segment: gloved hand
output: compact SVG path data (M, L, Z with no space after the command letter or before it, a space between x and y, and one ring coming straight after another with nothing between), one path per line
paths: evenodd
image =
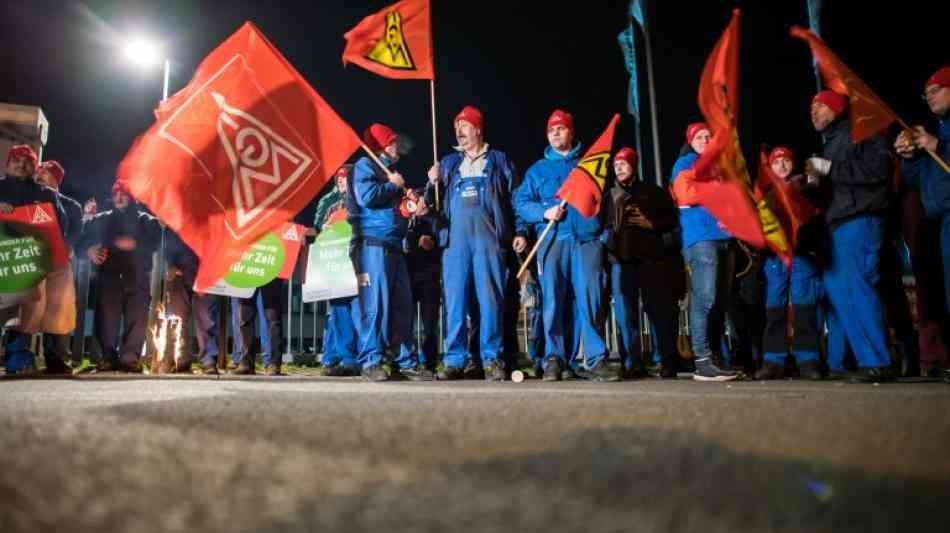
M831 162L830 160L818 157L812 157L807 159L805 165L805 174L814 177L823 177L829 174L831 166Z

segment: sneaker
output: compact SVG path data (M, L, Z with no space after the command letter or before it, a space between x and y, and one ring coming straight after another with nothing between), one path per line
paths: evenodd
M492 362L490 367L485 370L485 379L488 381L506 381L507 376L503 362L496 360Z
M620 381L621 377L616 370L612 369L606 359L603 359L589 371L591 381L600 382L613 382Z
M423 366L418 364L416 367L411 368L399 369L392 374L400 375L411 381L431 381L435 379L434 374ZM391 378L397 376L391 375Z
M485 380L485 371L480 365L475 362L474 358L469 358L463 370L464 378L471 380Z
M454 367L446 367L436 375L436 379L442 381L460 380L465 378L464 371L461 369Z
M559 360L555 357L550 357L547 361L547 368L543 372L543 381L558 381L562 379L562 374Z
M754 375L754 380L775 380L784 378L784 368L780 365L770 362L764 362L761 368L756 371Z
M363 368L361 374L364 379L373 382L380 382L387 381L390 379L384 368L380 365L374 365L367 368Z
M268 364L265 369L265 374L268 376L279 376L283 375L281 371L281 365L277 364Z
M872 368L862 367L852 374L849 380L852 383L883 383L896 381L889 367Z
M818 381L823 380L823 377L818 360L811 360L800 364L799 367L800 379L807 380Z
M693 379L699 381L707 381L718 382L735 380L739 377L733 372L723 370L714 364L710 358L696 360L696 368L694 372Z

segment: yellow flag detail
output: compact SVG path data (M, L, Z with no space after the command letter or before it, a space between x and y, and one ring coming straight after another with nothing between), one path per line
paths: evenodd
M610 152L598 152L583 159L577 166L586 172L589 176L595 180L601 190L604 189L609 167L610 156Z
M416 68L405 40L403 32L401 15L395 10L386 14L386 25L383 37L365 57L392 69L412 70Z

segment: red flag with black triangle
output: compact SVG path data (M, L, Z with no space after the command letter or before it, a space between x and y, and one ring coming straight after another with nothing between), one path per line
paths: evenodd
M601 135L591 146L575 168L570 173L556 194L557 198L564 200L580 212L584 217L591 218L599 212L609 167L615 129L621 115L615 114L606 129Z

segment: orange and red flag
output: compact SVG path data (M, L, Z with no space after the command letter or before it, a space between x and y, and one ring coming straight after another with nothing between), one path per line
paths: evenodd
M768 164L768 158L763 148L760 154L760 160L753 195L758 203L765 202L780 224L784 234L787 238L787 247L783 249L778 241L768 240L770 246L789 266L798 240L798 232L802 225L819 213L819 212L804 195L793 186L776 176ZM768 239L770 231L763 222L763 229Z
M433 53L430 8L430 0L402 0L372 15L366 17L355 27L344 35L347 42L343 55L343 63L354 63L381 76L398 79L434 79Z
M216 283L251 244L295 215L308 204L350 155L360 146L360 139L253 24L247 22L204 59L190 83L156 109L156 122L134 144L118 168L118 179L136 199L144 203L197 254L201 261L196 282L200 289Z
M580 212L584 217L591 218L599 212L610 165L612 144L616 126L620 118L620 114L615 114L606 129L601 135L591 146L577 165L569 174L555 196L567 202Z
M861 142L886 128L896 120L896 115L883 101L834 54L822 39L810 31L794 25L791 30L791 35L807 42L811 49L815 61L826 86L837 93L848 96L853 142Z

